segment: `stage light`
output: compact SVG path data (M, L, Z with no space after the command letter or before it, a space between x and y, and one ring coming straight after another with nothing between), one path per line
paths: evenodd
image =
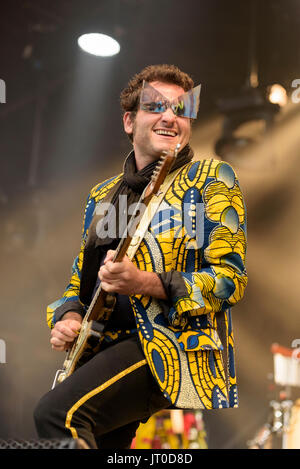
M281 107L287 104L287 95L286 91L281 85L277 84L273 84L273 85L269 87L268 91L269 93L268 98L271 103L280 105Z
M104 34L98 33L90 33L81 35L78 39L78 44L81 49L88 53L93 55L98 56L106 57L113 56L119 53L120 49L120 45L116 40L109 36Z

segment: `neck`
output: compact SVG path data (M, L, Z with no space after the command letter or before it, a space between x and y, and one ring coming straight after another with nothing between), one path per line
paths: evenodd
M158 153L156 157L152 155L146 155L142 154L137 150L134 148L135 159L137 171L140 171L151 163L159 159L161 155L161 153Z

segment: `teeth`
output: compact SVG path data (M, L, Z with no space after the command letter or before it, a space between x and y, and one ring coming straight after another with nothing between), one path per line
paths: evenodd
M164 130L156 130L155 133L157 133L159 135L165 135L175 137L177 135L176 132Z

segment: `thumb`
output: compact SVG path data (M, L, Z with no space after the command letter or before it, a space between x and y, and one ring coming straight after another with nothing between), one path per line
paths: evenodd
M81 324L80 322L76 320L70 319L68 324L70 328L73 332L79 332L79 331L81 328Z

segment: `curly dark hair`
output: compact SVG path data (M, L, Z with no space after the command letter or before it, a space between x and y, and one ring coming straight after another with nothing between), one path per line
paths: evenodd
M162 64L160 65L151 65L146 67L140 72L134 75L129 81L127 87L122 90L120 97L120 101L123 112L131 112L131 118L134 122L137 113L142 86L144 80L148 82L159 81L165 83L169 83L174 84L183 88L185 92L191 90L194 86L194 81L188 74L180 70L177 66L168 64ZM128 137L131 142L133 141L133 135L128 133Z
M194 87L194 83L191 77L174 65L163 64L161 65L151 65L146 67L139 73L133 76L128 83L127 87L122 90L120 97L121 107L124 112L136 112L138 108L140 93L142 88L143 80L149 82L158 81L166 83L171 83L179 86L183 88L185 92L188 91Z

